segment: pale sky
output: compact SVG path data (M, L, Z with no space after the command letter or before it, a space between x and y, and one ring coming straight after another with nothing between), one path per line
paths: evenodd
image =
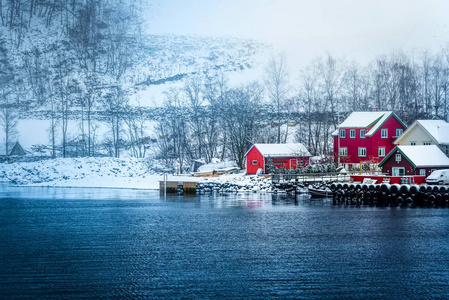
M364 64L379 55L386 54L399 49L407 53L418 53L425 49L434 52L449 44L449 0L388 0L367 0L311 0L307 1L277 0L154 0L151 9L151 18L149 24L149 32L156 34L166 33L196 35L223 35L256 39L273 45L276 52L285 51L290 64L302 67L318 56L322 56L328 53Z

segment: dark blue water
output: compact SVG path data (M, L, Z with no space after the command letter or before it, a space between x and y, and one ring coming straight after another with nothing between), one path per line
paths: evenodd
M131 190L17 188L10 188L0 184L0 298L224 298L343 298L398 299L449 298L449 209L378 208L374 207L334 207L327 203L296 202L292 198L259 195L187 198L178 197L160 198L158 192Z

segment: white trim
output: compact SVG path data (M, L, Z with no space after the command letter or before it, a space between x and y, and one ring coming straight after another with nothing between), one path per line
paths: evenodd
M365 147L358 147L358 157L366 157L367 155L367 148ZM364 155L363 153L364 151Z
M405 175L405 167L392 167L392 176L403 176ZM403 174L401 175L399 171L400 171L401 170L403 170ZM397 172L398 170L397 175L395 175L395 170L397 170Z

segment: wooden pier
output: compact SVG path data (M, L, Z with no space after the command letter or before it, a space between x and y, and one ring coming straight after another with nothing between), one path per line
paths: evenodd
M196 193L196 189L197 183L196 181L184 180L179 180L177 181L172 179L171 177L169 181L167 177L165 177L163 181L159 181L159 186L160 194L163 195L173 195L177 194L188 195L195 195Z

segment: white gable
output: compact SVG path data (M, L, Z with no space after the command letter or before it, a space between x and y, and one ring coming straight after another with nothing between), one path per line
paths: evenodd
M449 145L449 123L446 122L441 120L418 120L419 124L433 137L438 144L443 145Z
M397 146L403 154L407 156L417 167L428 167L433 166L438 167L449 166L449 158L435 145L425 145L427 146L420 145L415 146Z
M258 150L264 157L280 157L301 156L312 156L309 152L304 146L303 144L299 143L290 143L286 144L256 144L254 145Z

